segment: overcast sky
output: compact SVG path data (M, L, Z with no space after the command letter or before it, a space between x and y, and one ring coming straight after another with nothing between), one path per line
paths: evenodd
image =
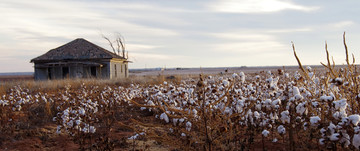
M347 43L351 53L355 55L356 59L360 61L360 30L359 26L360 20L360 1L356 0L339 1L335 0L199 0L142 0L0 0L0 72L22 72L33 71L33 64L29 63L31 59L43 54L52 49L78 38L84 38L106 49L111 50L107 42L101 37L102 33L112 39L116 32L120 33L125 39L130 58L133 62L129 68L180 67L212 67L251 66L296 65L296 61L292 54L291 41L294 41L299 56L303 63L317 65L326 61L324 47L324 42L328 41L328 48L336 63L341 64L345 63L344 48L342 42L342 34L346 30Z

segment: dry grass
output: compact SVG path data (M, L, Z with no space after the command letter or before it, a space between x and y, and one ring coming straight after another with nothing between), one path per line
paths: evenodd
M110 79L67 79L51 80L37 81L31 80L5 81L0 84L0 95L3 95L15 86L20 86L28 89L31 91L45 90L48 91L56 91L60 89L64 89L66 85L70 85L75 88L80 88L83 84L88 86L92 85L96 85L101 87L108 86L120 86L127 87L133 84L138 84L143 86L150 85L156 85L164 83L164 81L171 82L177 84L181 83L181 80L189 78L195 76L191 75L179 75L169 76L159 75L157 76L132 76L128 78Z

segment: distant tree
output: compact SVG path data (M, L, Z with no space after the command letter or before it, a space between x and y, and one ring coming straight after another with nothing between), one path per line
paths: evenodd
M107 37L103 34L102 35L103 38L109 42L109 44L111 47L114 53L125 58L126 59L128 59L128 53L125 48L126 48L125 43L125 39L120 33L116 33L115 36L116 37L115 40L112 40ZM125 52L126 53L126 57L125 54ZM115 48L114 46L115 44Z

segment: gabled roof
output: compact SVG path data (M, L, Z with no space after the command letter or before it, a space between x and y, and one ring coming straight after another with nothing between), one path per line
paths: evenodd
M76 60L97 59L113 59L111 58L125 59L125 58L118 55L107 50L88 41L82 38L78 38L66 44L54 49L49 50L48 52L42 55L31 60L31 62L40 61L49 61L68 60Z

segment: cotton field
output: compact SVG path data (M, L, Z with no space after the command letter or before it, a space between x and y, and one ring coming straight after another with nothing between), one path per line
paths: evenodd
M30 90L23 86L15 86L0 98L1 128L2 135L18 135L40 122L56 125L53 131L54 135L62 135L72 139L80 150L97 149L101 150L130 147L118 145L113 130L121 125L132 131L131 135L123 136L125 142L134 142L141 139L154 140L168 149L195 150L246 150L250 149L301 150L334 149L347 149L352 150L360 148L359 83L360 77L356 72L356 66L350 66L346 68L329 68L324 72L315 72L311 67L295 72L274 72L269 71L252 74L245 74L241 72L224 75L200 75L196 78L191 78L182 80L176 84L170 81L152 85L134 84L125 87L112 85L113 86L82 84L76 87L70 83L57 91L35 90Z

